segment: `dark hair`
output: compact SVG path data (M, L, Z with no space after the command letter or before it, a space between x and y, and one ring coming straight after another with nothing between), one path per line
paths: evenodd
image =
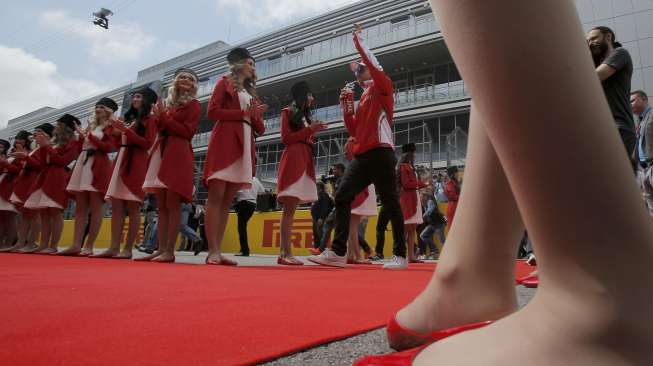
M318 190L324 191L326 188L325 184L323 182L319 181L316 184Z
M133 108L133 103L123 117L126 122L134 120L136 123L136 131L139 136L144 136L146 128L143 123L143 119L151 114L152 106L154 103L146 98L146 96L138 92L133 93L142 95L142 105L140 109Z
M636 90L632 92L631 95L636 95L640 98L645 101L648 101L648 97L646 93L642 90Z
M622 47L621 43L616 41L616 35L612 29L608 27L604 26L595 26L597 27L593 27L590 31L594 30L598 30L599 31L604 35L610 35L612 39L612 46L615 48Z
M296 131L301 129L308 124L312 123L312 112L311 108L307 107L299 107L294 102L291 106L291 112L290 119L289 123L292 130ZM303 122L305 118L306 122Z
M340 169L343 173L345 170L346 169L344 164L340 163L337 163L332 165L334 166L332 167Z

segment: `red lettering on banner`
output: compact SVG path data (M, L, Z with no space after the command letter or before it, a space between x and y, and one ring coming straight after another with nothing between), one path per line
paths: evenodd
M313 244L312 219L296 219L291 230L291 235L290 239L291 243L294 248L312 248ZM263 226L263 231L262 246L270 248L275 247L280 247L280 219L274 219L272 220L265 220Z

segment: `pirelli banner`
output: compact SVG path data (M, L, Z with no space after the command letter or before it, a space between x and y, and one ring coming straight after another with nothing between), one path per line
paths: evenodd
M275 211L273 212L257 212L253 215L248 224L248 238L251 254L257 254L278 255L280 243L280 230L281 212ZM296 213L291 238L293 249L293 254L301 256L310 255L309 249L313 247L314 240L312 222L309 210L298 210ZM231 212L222 247L223 251L227 253L236 253L240 251L237 227L237 215ZM96 244L94 248L107 248L110 244L110 219L104 219ZM365 237L373 251L376 244L376 230L377 216L369 218ZM64 227L64 231L60 245L69 245L72 241L74 224L72 220L66 220ZM392 255L392 236L391 225L387 227L384 254L387 257ZM143 233L142 228L138 236L137 243L141 242ZM123 240L126 235L127 227L127 221L123 231ZM446 211L446 204L440 208ZM436 237L436 245L440 245Z

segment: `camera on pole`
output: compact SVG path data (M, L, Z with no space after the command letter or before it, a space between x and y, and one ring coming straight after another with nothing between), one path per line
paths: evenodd
M113 13L110 9L101 8L99 11L92 14L95 18L93 22L93 24L97 25L106 29L110 28L109 27L109 17L113 15Z

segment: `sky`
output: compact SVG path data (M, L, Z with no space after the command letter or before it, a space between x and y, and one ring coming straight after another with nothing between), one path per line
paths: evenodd
M134 80L139 70L218 40L234 45L251 37L358 1L354 0L198 0L172 1L136 0L49 0L22 0L5 5L0 16L0 129L7 125L8 120L46 106L57 108L128 83ZM110 9L114 12L108 31L93 24L91 14L102 7Z

